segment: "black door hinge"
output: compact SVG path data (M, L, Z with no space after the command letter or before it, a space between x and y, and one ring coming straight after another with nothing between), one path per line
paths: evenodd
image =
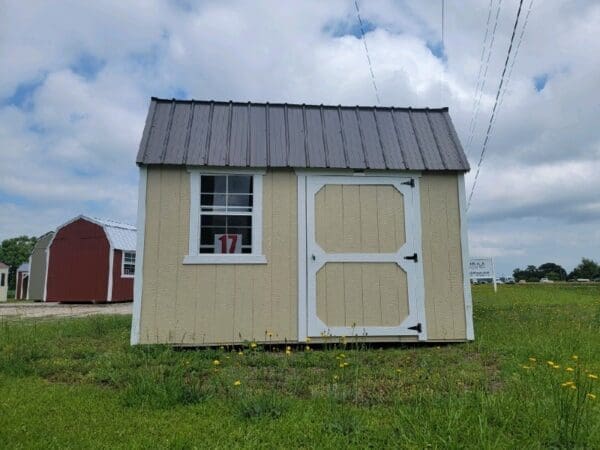
M419 333L421 333L422 329L422 327L421 323L418 323L417 325L410 327L407 328L410 330L414 330L418 332Z
M412 187L413 189L415 186L415 182L413 178L411 178L410 181L403 182L400 184L407 185L408 185Z
M404 259L407 260L413 260L416 264L418 261L418 257L417 253L412 254L414 255L409 256L405 256Z

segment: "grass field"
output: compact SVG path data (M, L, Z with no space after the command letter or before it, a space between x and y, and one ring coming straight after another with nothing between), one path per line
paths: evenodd
M0 448L175 448L238 447L284 448L297 447L328 448L356 447L435 448L514 448L581 447L600 448L600 381L593 378L600 373L600 285L502 286L496 296L487 285L474 288L476 342L466 344L372 347L350 344L326 348L260 348L197 350L176 350L160 346L136 348L129 347L129 316L114 316L15 322L7 320L0 324Z

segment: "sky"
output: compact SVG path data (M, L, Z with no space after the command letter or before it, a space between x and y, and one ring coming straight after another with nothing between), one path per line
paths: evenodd
M40 235L80 213L136 223L138 170L134 162L151 96L223 100L375 105L376 100L353 0L275 1L108 0L59 2L0 0L0 240L20 235ZM600 261L600 73L600 4L596 1L558 0L550 2L536 0L501 102L468 215L471 255L495 257L498 274L511 274L513 268L553 261L570 270L585 256ZM425 107L447 106L472 165L476 167L504 63L519 0L492 0L491 29L501 2L489 63L479 110L473 123L482 50L490 2L486 0L446 0L443 43L441 0L413 1L361 0L360 9L381 105ZM474 169L465 177L469 193L474 177ZM531 0L523 1L522 24Z

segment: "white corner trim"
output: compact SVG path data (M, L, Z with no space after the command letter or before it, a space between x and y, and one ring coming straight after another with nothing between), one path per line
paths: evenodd
M147 168L141 165L139 175L138 200L137 223L136 267L134 278L134 295L132 313L132 322L130 340L130 345L137 345L140 341L140 323L143 288L143 273L144 251L145 227L146 201L147 177Z
M113 277L114 255L115 249L110 244L109 251L109 273L107 290L107 302L112 302Z
M26 299L29 300L30 292L31 276L30 278L30 279L27 286ZM28 261L29 264L30 274L31 275L32 261L32 259L31 254Z
M460 222L461 243L462 257L463 283L465 309L466 329L466 336L467 340L474 340L474 335L473 312L471 287L468 270L469 264L468 220L467 219L465 182L464 173L458 174L458 192L459 200Z
M416 275L416 283L414 283L414 294L417 301L417 315L419 323L421 323L422 330L418 336L418 341L427 341L428 337L427 333L428 329L425 302L425 287L423 261L422 228L420 190L420 175L414 179L415 185L411 192L413 196L413 204L414 208L413 221L414 219L413 230L414 247L416 250L417 254L421 256L418 263L415 267Z
M266 264L267 260L263 253L262 244L263 226L263 176L266 171L258 169L237 168L194 169L188 168L190 175L190 212L188 253L183 260L183 264ZM252 237L252 252L248 254L199 254L200 226L200 179L203 174L238 174L253 175Z
M47 301L47 289L48 271L49 267L50 251L50 247L53 241L54 235L53 237L45 250L46 261L45 270L44 281L44 285L43 296L42 301L45 302Z
M298 342L306 342L308 330L307 317L307 270L306 257L307 253L306 246L306 228L307 224L306 217L306 175L297 173L298 219L298 309Z

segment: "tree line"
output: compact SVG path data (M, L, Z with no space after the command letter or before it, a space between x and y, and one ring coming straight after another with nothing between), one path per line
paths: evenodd
M38 238L33 236L29 237L24 235L17 237L3 240L0 246L0 262L2 262L9 266L8 285L9 290L14 290L16 283L16 273L17 269L22 263L27 262L35 244Z
M563 267L557 264L549 262L536 267L535 265L529 265L524 269L516 268L513 272L513 276L516 282L523 280L530 282L538 282L543 278L547 278L554 281L563 281L581 279L588 279L592 280L600 278L600 265L592 259L582 258L581 263L574 268L571 272L567 273Z

